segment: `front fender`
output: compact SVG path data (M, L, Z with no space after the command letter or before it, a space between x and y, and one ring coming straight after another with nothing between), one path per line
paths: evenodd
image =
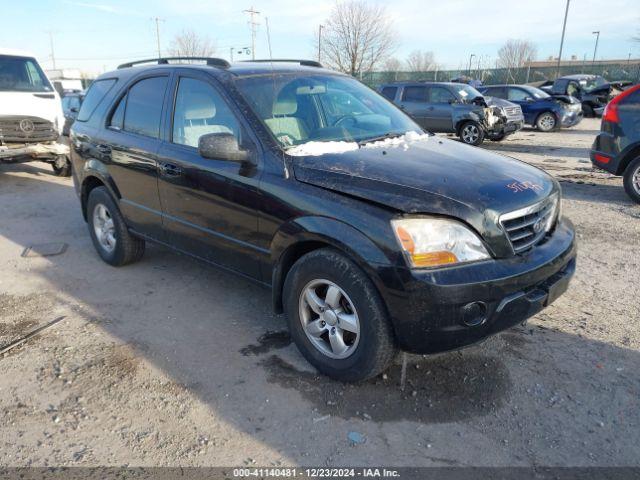
M393 251L389 248L381 247L360 231L349 224L327 217L315 216L307 216L297 218L286 223L276 233L271 242L272 285L274 309L278 312L282 312L282 289L287 273L295 261L303 254L309 251L326 246L332 247L340 251L362 268L372 280L379 291L383 291L380 275L381 270L391 269L397 258L397 251Z

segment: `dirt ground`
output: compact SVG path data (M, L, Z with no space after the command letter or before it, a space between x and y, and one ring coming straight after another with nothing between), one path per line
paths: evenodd
M289 342L283 318L270 312L270 292L247 281L155 246L149 247L141 263L117 269L103 263L93 249L70 179L55 178L46 164L0 165L0 346L61 315L64 319L0 358L0 464L6 466L87 465L178 465L187 466L300 465L477 466L530 465L606 466L640 464L640 208L626 197L620 179L592 171L587 152L600 123L586 119L578 128L546 134L526 129L499 144L489 142L485 147L539 165L561 179L565 197L563 213L575 223L579 239L578 271L567 294L524 326L515 328L465 350L426 358L410 356L406 391L399 391L399 364L383 376L362 385L342 385L317 375ZM21 257L26 246L61 241L69 246L64 254L47 257ZM363 441L354 445L347 436L359 432Z

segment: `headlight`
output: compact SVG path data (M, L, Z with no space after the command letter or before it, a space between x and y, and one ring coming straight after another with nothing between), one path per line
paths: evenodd
M414 217L416 218L404 218L391 220L391 224L397 239L411 267L416 268L428 268L487 259L491 257L479 237L462 223L450 219L436 218Z

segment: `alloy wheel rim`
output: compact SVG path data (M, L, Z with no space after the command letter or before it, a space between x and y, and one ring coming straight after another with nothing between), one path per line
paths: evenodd
M555 120L552 116L547 114L548 115L545 115L541 118L540 123L544 130L548 130L552 129L555 125Z
M463 132L463 139L464 139L466 143L472 143L478 140L479 134L478 128L474 125L468 125L464 127Z
M98 242L103 249L110 253L116 248L115 227L113 219L107 207L102 204L97 204L93 212L93 224L94 232L98 241Z
M301 291L299 302L299 316L304 331L307 337L316 349L326 356L333 359L345 359L354 353L358 345L360 337L360 324L358 314L353 303L345 291L333 282L322 279L310 281Z
M636 193L640 194L640 166L638 166L633 174L632 179L632 184L636 192Z

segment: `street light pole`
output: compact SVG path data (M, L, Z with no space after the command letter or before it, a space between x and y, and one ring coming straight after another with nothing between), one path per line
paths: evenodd
M318 62L321 62L321 42L323 25L321 24L319 25L318 38Z
M561 58L562 54L564 40L567 20L568 12L569 8L570 0L567 0L564 19L561 39L559 55L558 56L557 68L556 77L559 77L560 73Z
M595 65L597 49L599 40L600 32L601 31L595 31L591 33L596 35L596 41L595 45L594 50L592 65Z
M477 56L476 55L472 53L471 55L470 53L469 61L468 74L470 77L471 73L471 65L473 57Z

